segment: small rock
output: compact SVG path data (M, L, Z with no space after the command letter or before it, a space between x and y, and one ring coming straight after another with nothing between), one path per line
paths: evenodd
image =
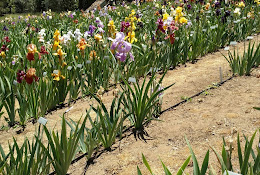
M246 113L250 113L251 112L251 108L249 108L244 112Z
M178 148L177 147L173 147L173 150L178 150Z
M212 115L205 113L207 114L202 114L202 117L205 118L210 118L211 116Z
M200 103L203 102L203 99L199 98L197 101Z
M226 116L228 118L238 118L239 116L239 114L235 113L227 113Z
M234 126L231 130L231 134L233 134L237 133L237 130Z
M226 118L224 118L225 127L226 126L228 126L228 122Z
M259 70L256 74L256 78L260 78L260 72Z
M188 165L189 167L193 167L193 161L190 161Z
M217 125L222 125L223 124L222 121L217 121L217 123L216 121Z

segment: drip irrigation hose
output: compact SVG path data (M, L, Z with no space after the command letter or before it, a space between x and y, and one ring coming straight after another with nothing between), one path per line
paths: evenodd
M188 100L198 96L205 92L205 91L215 88L215 85L214 87L210 87L201 91L186 99L168 108L164 110L159 113L159 116L165 112L169 111L184 103L186 103ZM227 79L223 81L216 84L216 86L220 86L226 82L232 79L234 76L232 76Z
M158 116L156 117L158 117L164 113L170 111L179 106L185 103L190 99L191 99L200 95L206 91L213 89L222 85L226 82L232 79L233 79L234 76L232 76L223 81L218 83L214 86L212 86L201 91L182 101L160 112ZM77 162L86 156L89 153L85 153L72 160L71 165ZM97 158L102 155L105 151L106 150L102 150L97 157L97 151L93 157L92 161L96 158ZM132 126L128 126L130 127L125 128L123 132L121 133L125 133L129 131L134 127ZM90 163L89 161L85 162L87 163L84 169L85 174L88 167L89 167ZM126 135L120 138L120 140L133 134L134 133L130 133L132 134ZM54 175L56 173L54 170L53 172L48 175ZM102 146L100 145L95 148L96 150Z

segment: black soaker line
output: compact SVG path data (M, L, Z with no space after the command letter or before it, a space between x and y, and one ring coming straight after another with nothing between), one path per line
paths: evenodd
M215 87L210 87L208 88L203 90L195 94L187 99L180 102L162 111L161 111L157 117L158 117L164 113L173 109L181 105L182 104L186 103L188 100L189 99L196 97L200 95L204 92L208 90L212 89ZM77 162L86 156L89 153L85 153L72 160L71 165ZM226 82L232 79L233 79L234 76L232 76L227 79L223 81L216 84L216 86L220 86L222 85ZM134 127L132 126L131 126L127 128L121 133L126 133L128 131L132 128ZM56 173L54 170L53 172L48 175L54 175ZM84 171L86 172L86 171L89 166L89 164ZM96 149L102 147L100 146L98 147L94 148ZM126 137L127 136L125 136L120 139L120 140ZM105 153L103 152L105 151L101 152L99 156L103 153ZM130 135L126 135L128 136L132 135L133 133L130 134Z
M215 87L210 87L206 89L205 89L190 97L170 107L160 112L159 116L165 112L169 111L175 108L184 103L185 103L190 99L196 97L200 95L204 92L208 90L212 89ZM227 79L221 82L217 83L216 87L217 86L220 86L226 82L232 79L234 76L232 76Z

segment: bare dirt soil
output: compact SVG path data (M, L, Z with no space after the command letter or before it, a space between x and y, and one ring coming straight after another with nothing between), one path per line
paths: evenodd
M150 137L145 141L136 139L131 135L114 144L112 152L106 152L100 155L88 169L86 174L120 174L124 175L137 174L136 169L137 164L145 174L149 174L142 163L142 153L145 155L155 173L162 174L163 170L160 161L161 159L174 174L189 155L189 150L184 138L187 136L201 165L202 160L208 150L210 145L221 151L222 136L229 140L233 138L235 153L236 149L236 136L237 132L251 136L254 131L260 127L260 111L254 110L253 106L260 106L260 79L256 77L260 76L260 69L256 69L250 77L236 77L219 87L208 91L186 103L181 105L174 109L163 113L160 117L161 121L153 121L145 128ZM168 108L188 97L193 95L220 81L220 76L219 67L223 72L223 80L230 77L231 73L227 62L220 52L227 55L227 51L222 51L209 54L201 58L194 64L183 65L173 70L167 72L163 82L164 87L175 82L175 85L166 91L163 98L163 110ZM8 148L8 142L12 143L12 137L16 138L21 145L25 137L32 138L39 124L28 123L24 131L20 134L16 134L16 129L11 129L0 132L0 143L7 152ZM80 117L85 115L85 111L94 103L93 100L87 97L76 102L73 107L65 117L78 121ZM47 126L51 129L60 129L61 116L69 107L55 111L45 116L48 120ZM87 159L83 158L71 166L69 172L72 174L83 174ZM110 105L113 95L112 90L103 95L103 101L106 105ZM210 162L213 167L219 166L211 150L210 157ZM240 43L236 46L241 54L244 50L244 43ZM188 167L187 172L191 173L191 167ZM254 41L259 42L256 36ZM245 45L248 46L248 40Z
M235 152L237 152L236 141L237 132L243 133L247 136L251 137L256 129L260 127L260 111L254 110L253 106L260 106L260 79L255 77L236 77L217 88L209 91L207 94L203 94L180 106L171 111L165 112L160 118L163 122L153 121L146 129L149 136L146 141L137 139L132 135L115 144L113 147L114 151L110 152L106 152L94 161L95 163L89 167L86 174L97 174L101 175L110 174L117 174L124 175L137 174L136 168L137 164L145 174L149 174L142 162L142 153L145 155L155 174L164 174L160 159L166 164L172 173L176 173L181 165L190 154L185 138L186 135L201 165L204 157L208 149L212 146L221 153L223 136L228 143L232 138L234 147L234 154L233 159L237 160ZM81 160L71 167L71 174L82 174L87 160ZM210 164L217 170L219 170L219 165L212 150L210 152ZM186 172L192 173L192 168L189 166Z

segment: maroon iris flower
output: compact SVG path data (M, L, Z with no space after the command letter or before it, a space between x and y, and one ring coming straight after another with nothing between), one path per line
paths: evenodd
M18 70L17 75L17 81L18 83L22 83L22 80L25 78L26 74L24 71L20 70Z

